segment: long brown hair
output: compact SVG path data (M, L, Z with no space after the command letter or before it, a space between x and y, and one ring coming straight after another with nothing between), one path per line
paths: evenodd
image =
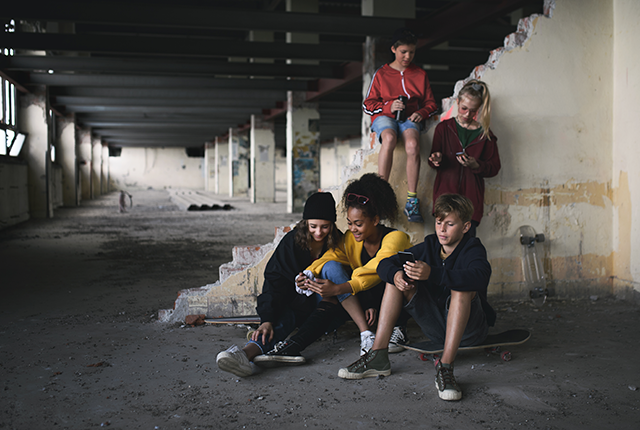
M297 246L304 250L310 250L309 243L314 240L308 226L308 220L304 219L298 222L295 227L295 237L294 239ZM327 250L332 249L337 247L341 237L341 233L334 222L330 222L330 230L326 238Z

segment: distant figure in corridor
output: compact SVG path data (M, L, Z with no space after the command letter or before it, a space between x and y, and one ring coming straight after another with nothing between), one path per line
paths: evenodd
M483 215L485 186L484 178L496 176L501 167L497 144L497 138L490 129L491 99L487 84L478 80L469 80L460 91L457 100L457 116L441 122L435 129L429 162L430 166L437 170L433 193L434 205L439 196L448 193L462 194L470 199L474 207L469 234L474 237Z
M123 190L121 190L119 197L119 212L122 213L126 212L126 198L128 195L130 202L130 207L132 207L132 195L127 192Z
M419 200L417 196L418 181L421 162L419 140L424 121L436 112L437 107L426 72L412 62L416 52L417 37L407 29L400 29L393 34L391 50L394 55L394 60L378 69L374 75L363 104L364 113L372 116L372 131L376 133L381 145L378 161L378 173L385 180L389 180L393 162L393 154L399 135L403 138L407 155L406 170L408 189L407 199L404 212L410 222L424 222L419 209Z

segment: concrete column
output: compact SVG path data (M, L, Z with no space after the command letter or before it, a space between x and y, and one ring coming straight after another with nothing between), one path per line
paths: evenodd
M249 142L246 134L237 131L230 128L229 131L229 194L231 197L238 196L245 196L248 194L249 182Z
M287 160L287 212L301 212L307 197L317 191L319 187L319 131L320 115L317 103L303 103L306 95L304 92L293 92L289 91L287 103L287 126L286 130Z
M388 40L389 38L379 38L367 36L365 40L363 51L363 100L367 95L373 76L377 69L393 59ZM363 16L373 16L415 19L415 0L362 0L361 9ZM363 112L362 119L361 132L362 140L361 145L363 149L369 149L373 147L375 143L370 140L371 128L371 116ZM390 37L396 29L388 29Z
M48 109L46 101L46 87L36 87L34 92L20 97L20 105L19 126L20 130L28 134L22 151L25 155L28 166L29 211L31 217L36 218L53 217L53 211L52 200L49 196L50 190L50 174L51 168L48 115Z
M110 186L109 182L110 178L109 151L108 144L104 143L102 144L101 167L101 194L108 194Z
M216 192L216 182L215 178L216 172L216 153L215 149L216 147L214 142L205 142L204 161L204 187L205 191L212 191Z
M92 144L91 163L91 198L96 198L101 195L101 173L102 143L100 137L92 137L91 146Z
M77 193L77 183L78 185L77 174L76 138L75 119L72 117L56 118L57 122L56 130L57 134L58 161L62 167L63 183L63 206L75 206L78 204Z
M275 141L274 126L273 122L263 122L254 115L251 116L250 149L251 153L250 158L251 167L250 174L251 181L250 192L250 199L252 203L267 202L275 202Z
M220 141L216 138L215 148L216 156L216 187L215 192L219 194L229 191L229 143L227 142Z
M91 199L91 170L92 148L92 144L91 129L87 128L82 128L77 134L77 155L79 187L80 200L87 200Z

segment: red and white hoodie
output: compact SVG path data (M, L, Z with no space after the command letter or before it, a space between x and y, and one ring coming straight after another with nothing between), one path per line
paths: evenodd
M390 109L392 102L402 95L408 98L404 113L405 118L417 111L425 119L431 116L438 109L432 92L427 74L424 70L412 63L402 73L386 64L379 68L375 73L363 104L363 109L365 113L372 116L372 123L377 117L382 115L395 118Z

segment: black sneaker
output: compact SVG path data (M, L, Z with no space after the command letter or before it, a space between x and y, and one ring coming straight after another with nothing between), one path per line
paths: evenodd
M439 361L437 362L436 369L436 373L435 384L441 399L449 401L456 401L462 399L462 393L455 379L453 371L453 364L445 364Z
M285 340L287 341L282 341L275 345L273 349L265 354L254 357L253 362L260 365L266 365L279 363L295 365L302 364L306 362L305 358L301 355L299 345L295 342L291 340Z
M401 352L405 350L404 345L409 344L409 340L406 332L406 328L402 326L396 326L393 330L390 340L388 350L389 353L397 353Z

